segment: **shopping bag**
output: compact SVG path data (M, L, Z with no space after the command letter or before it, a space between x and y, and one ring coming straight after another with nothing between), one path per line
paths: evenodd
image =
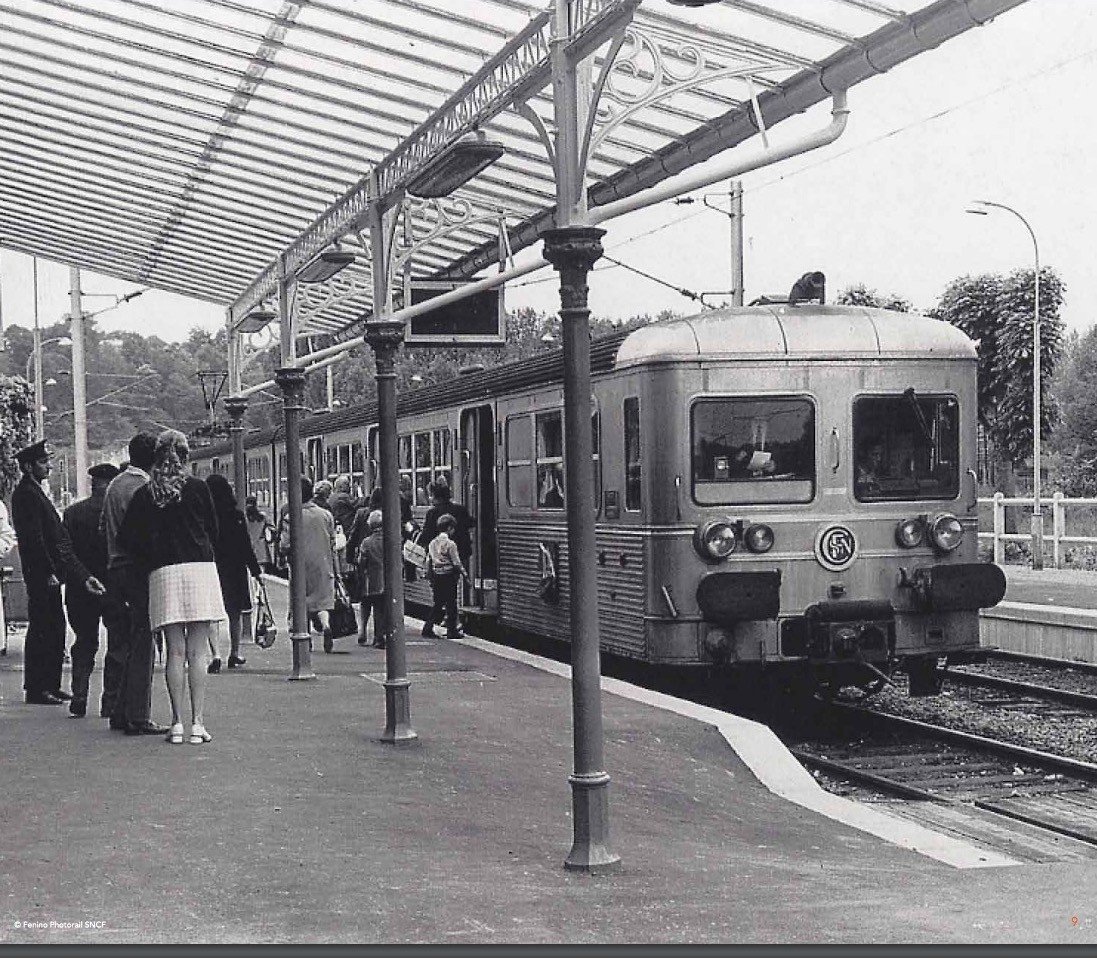
M414 566L420 570L425 569L427 560L427 549L410 539L403 542L402 553L404 561Z
M335 580L335 606L330 615L330 624L332 637L336 638L357 634L358 626L353 606L338 575Z
M256 581L257 585L256 618L255 643L265 649L270 648L275 642L277 632L274 619L264 585L261 579Z

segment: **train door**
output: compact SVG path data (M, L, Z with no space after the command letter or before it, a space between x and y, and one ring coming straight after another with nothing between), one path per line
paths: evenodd
M495 424L492 406L484 405L464 410L461 415L459 445L461 461L460 497L475 519L476 524L472 532L472 551L470 575L473 587L469 606L496 613L498 562L496 535L495 445Z

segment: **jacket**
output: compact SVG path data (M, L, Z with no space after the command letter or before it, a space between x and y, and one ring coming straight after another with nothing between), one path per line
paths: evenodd
M156 506L148 484L141 487L133 495L123 521L119 537L121 545L145 571L150 572L167 566L195 562L215 562L213 544L218 538L218 525L211 496L205 483L195 477L188 477L178 500L163 507Z
M87 497L71 505L64 512L63 523L70 537L76 555L92 574L101 580L105 580L108 566L107 544L105 534L101 532L101 516L104 504L104 497Z
M40 485L29 473L25 473L12 494L12 518L17 538L24 578L29 589L44 587L50 576L71 582L85 583L91 574L74 552L71 540L55 508Z

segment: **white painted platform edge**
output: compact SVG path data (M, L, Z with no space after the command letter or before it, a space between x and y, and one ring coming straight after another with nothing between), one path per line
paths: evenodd
M602 677L602 689L606 692L714 726L753 774L771 793L823 816L911 851L960 869L998 867L1020 865L1015 860L845 798L826 792L800 764L767 726L750 720L611 678ZM466 637L455 642L568 679L571 675L571 666L474 637Z

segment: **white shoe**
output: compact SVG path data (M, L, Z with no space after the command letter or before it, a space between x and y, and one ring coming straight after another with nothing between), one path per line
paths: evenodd
M190 744L201 744L211 742L212 737L202 724L197 723L192 725L190 739Z
M174 744L182 744L184 740L184 728L182 723L175 723L170 728L164 739L169 743Z

